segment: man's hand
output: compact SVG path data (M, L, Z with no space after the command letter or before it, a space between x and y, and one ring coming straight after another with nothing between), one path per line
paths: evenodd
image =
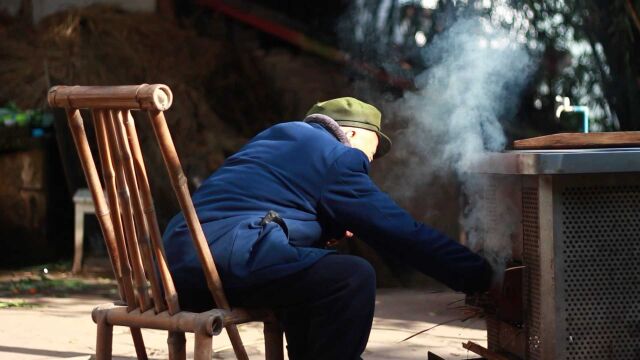
M354 234L351 232L347 230L342 238L338 239L331 239L326 242L326 247L333 247L337 246L340 242L346 239L352 238Z
M483 308L487 313L492 313L501 320L511 323L520 323L523 321L522 317L524 313L522 299L522 282L524 266L513 266L505 269L502 274L495 276L489 289L483 293L476 294L467 298L467 304Z

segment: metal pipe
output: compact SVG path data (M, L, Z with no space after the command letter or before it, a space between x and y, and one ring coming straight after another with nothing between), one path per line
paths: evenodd
M590 129L589 114L589 108L586 106L574 106L572 107L574 112L581 112L583 115L583 132L585 133L589 133Z

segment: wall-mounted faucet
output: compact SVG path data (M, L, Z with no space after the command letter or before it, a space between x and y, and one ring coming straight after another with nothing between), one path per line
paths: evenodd
M570 104L570 99L567 97L563 97L559 95L556 97L556 101L560 104L556 110L555 116L559 119L563 112L579 112L583 114L583 119L584 133L589 133L589 108L586 106L574 106Z

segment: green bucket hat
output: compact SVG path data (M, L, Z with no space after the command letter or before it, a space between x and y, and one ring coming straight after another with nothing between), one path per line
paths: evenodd
M381 112L375 107L352 97L343 97L317 103L307 112L306 116L313 114L322 114L330 117L336 121L339 125L370 130L376 132L379 139L379 143L374 158L378 158L383 156L390 150L392 143L388 136L381 132Z

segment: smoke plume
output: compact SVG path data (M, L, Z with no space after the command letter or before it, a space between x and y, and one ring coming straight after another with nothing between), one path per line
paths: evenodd
M436 178L448 177L459 180L465 197L463 214L461 222L468 236L468 245L477 249L484 249L486 254L499 269L510 253L509 235L517 224L509 220L513 211L509 206L489 209L485 197L486 181L469 170L489 151L500 151L505 148L506 140L501 122L513 117L517 109L519 94L526 82L533 67L529 55L506 30L492 26L489 21L480 18L460 19L447 30L434 38L433 42L426 47L424 54L428 68L417 79L417 91L407 93L400 99L392 103L389 110L409 120L405 128L398 133L394 151L403 167L385 181L384 187L400 198L413 196L414 190L432 182ZM500 219L498 232L489 233L485 225L490 216Z

